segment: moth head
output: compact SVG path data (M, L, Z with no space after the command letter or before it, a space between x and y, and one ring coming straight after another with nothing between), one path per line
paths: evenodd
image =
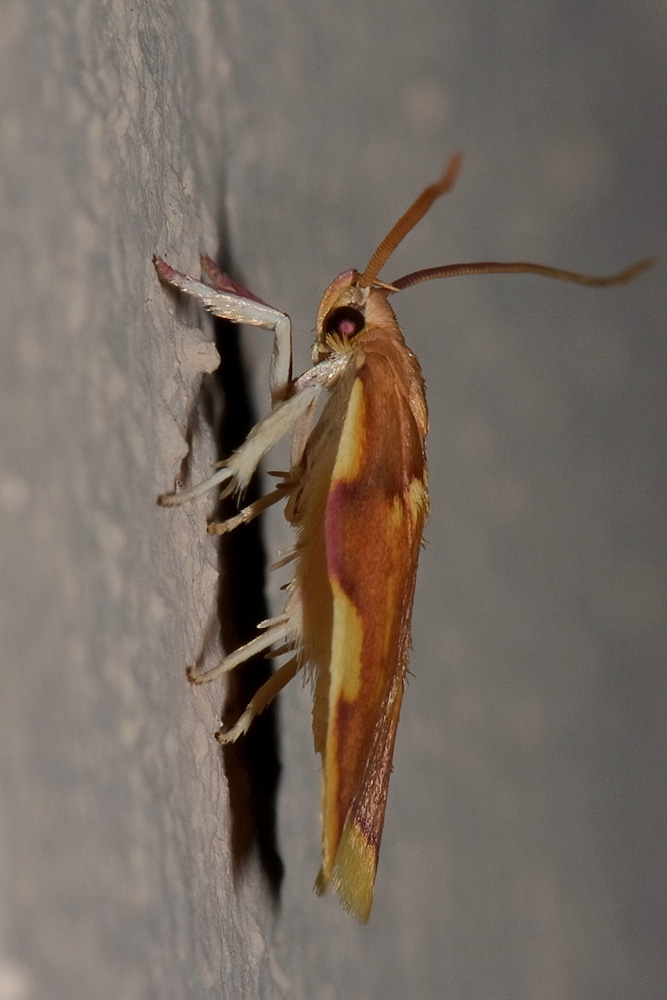
M317 335L313 348L312 356L315 364L333 353L346 353L351 349L355 339L366 327L366 310L371 289L359 286L359 273L353 269L341 273L330 285L324 293L317 312Z
M356 338L371 324L394 327L398 330L393 312L387 302L387 295L399 289L382 281L377 276L395 248L424 215L434 200L454 183L460 167L460 156L453 156L440 181L427 188L395 225L376 249L363 273L353 270L342 272L324 292L317 314L317 337L312 350L313 362L317 363L333 353L347 353L353 350Z

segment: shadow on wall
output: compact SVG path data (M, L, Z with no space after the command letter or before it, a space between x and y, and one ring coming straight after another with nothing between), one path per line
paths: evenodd
M247 734L235 743L220 747L229 787L232 824L231 839L234 879L240 879L255 855L273 903L278 907L284 868L277 847L277 796L281 767L278 751L277 711L275 702L254 721ZM265 594L266 556L259 519L220 537L218 609L222 644L227 653L255 637L257 623L269 616ZM249 393L247 376L243 366L238 325L225 320L214 319L215 342L221 358L219 369L203 381L201 400L203 415L212 428L218 451L217 460L225 458L241 444L256 421ZM272 673L272 661L261 655L234 669L226 678L227 692L222 716L225 726L234 723L256 692ZM237 512L238 507L232 497L218 502L214 519L223 520ZM261 496L259 477L255 475L243 499L246 505ZM233 275L234 267L229 255L218 258L222 270Z

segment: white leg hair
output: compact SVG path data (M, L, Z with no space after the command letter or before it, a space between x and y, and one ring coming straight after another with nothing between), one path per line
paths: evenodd
M170 507L181 505L204 494L217 485L227 483L224 492L224 496L236 490L240 492L247 487L263 455L294 427L300 416L307 412L322 390L320 385L313 382L304 385L301 390L289 398L277 404L271 412L254 426L245 441L221 466L211 477L184 492L176 494L166 494L159 497L158 502L161 506Z

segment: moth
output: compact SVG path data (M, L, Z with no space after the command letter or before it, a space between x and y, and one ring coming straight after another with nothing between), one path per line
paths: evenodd
M287 434L291 434L291 461L273 491L222 523L208 525L209 534L222 534L247 523L273 504L286 500L285 516L296 532L296 542L276 565L294 564L283 613L259 624L257 636L206 672L188 668L190 682L211 682L259 653L292 654L257 692L232 728L215 736L222 744L238 739L298 671L304 671L314 685L313 727L315 750L321 757L322 865L315 884L318 894L332 889L347 910L366 923L371 910L392 758L407 669L415 579L424 526L429 507L425 445L428 420L423 378L417 359L405 343L389 298L422 281L453 276L502 272L529 273L602 287L627 282L651 264L644 260L610 277L593 277L531 263L480 263L449 265L417 271L387 283L378 276L394 250L440 196L450 190L460 172L461 156L451 157L440 179L425 189L379 245L364 271L346 270L325 291L317 311L311 368L297 377L292 376L291 324L288 316L257 298L221 271L207 255L200 258L205 283L175 270L159 257L153 259L160 279L197 300L215 316L273 331L274 343L270 369L271 411L253 427L244 443L206 480L188 490L159 497L164 507L179 506L221 486L223 496L243 493L264 454Z

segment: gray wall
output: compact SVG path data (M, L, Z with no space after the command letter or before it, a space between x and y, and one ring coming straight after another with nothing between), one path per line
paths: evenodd
M1 1000L179 998L657 1000L665 993L665 466L665 117L667 22L664 5L650 0L538 4L409 0L351 4L192 0L157 3L20 1L6 8L0 38L2 313L0 506L2 666L0 697L0 996ZM185 663L216 657L221 619L230 642L262 604L261 539L250 536L222 554L203 532L211 501L174 513L156 508L155 495L171 486L192 441L185 472L196 478L218 455L196 374L214 366L210 327L160 289L150 262L153 251L192 271L200 249L220 255L255 292L294 317L297 366L304 367L320 292L338 271L365 263L379 239L455 148L467 156L460 183L401 248L385 277L446 261L524 258L605 273L650 252L661 256L659 267L627 288L600 292L528 278L468 278L409 290L395 300L401 323L426 372L432 423L429 447L433 509L418 578L411 677L399 730L374 911L367 929L310 890L319 863L318 768L311 746L309 692L294 684L253 749L224 759L211 738L223 703L222 684L195 690L184 680ZM240 361L231 349L225 363L230 395L245 371L255 412L266 410L267 335L244 330ZM250 417L237 391L222 418L232 438ZM269 556L290 538L279 512L263 528ZM280 573L267 582L270 607L280 607Z

